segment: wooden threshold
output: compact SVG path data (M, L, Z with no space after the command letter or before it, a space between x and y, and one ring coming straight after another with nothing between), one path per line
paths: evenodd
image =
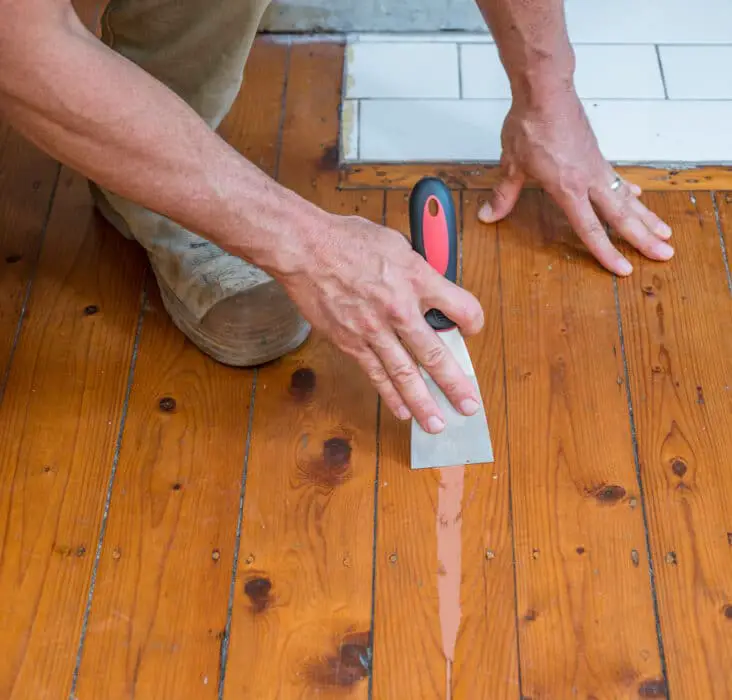
M339 189L411 189L420 178L427 176L439 177L455 190L473 190L490 189L496 186L501 177L500 168L497 164L485 165L470 163L391 163L384 164L356 163L340 165ZM643 166L620 166L615 168L620 176L648 191L682 191L686 190L707 191L732 189L732 166L707 166L684 169L677 169ZM529 180L524 187L538 190L538 183Z

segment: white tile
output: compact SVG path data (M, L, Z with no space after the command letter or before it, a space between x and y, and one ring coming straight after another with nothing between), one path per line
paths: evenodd
M349 42L374 43L399 43L414 42L423 43L427 42L468 43L483 43L492 41L491 35L487 30L483 32L472 32L454 31L432 32L398 33L385 33L381 32L350 34L348 38Z
M732 120L732 102L676 101L637 101L585 101L587 112L604 153L610 160L626 162L630 161L649 162L660 161L683 162L732 162L732 131L728 128Z
M574 45L576 60L575 83L578 95L582 98L654 98L663 99L665 95L655 45Z
M651 45L596 45L575 45L576 62L575 81L579 97L594 98L664 98L663 85L655 47ZM504 68L500 61L497 46L490 44L474 44L460 46L463 98L511 98L510 85Z
M451 43L414 43L358 43L348 46L347 53L346 98L453 98L459 96L457 44Z
M566 0L565 5L569 35L572 42L585 43L690 43L708 44L732 43L732 2L728 0L696 0L692 3L687 0L612 0Z
M732 64L732 46L659 46L663 68L669 99L732 99L732 73L729 69Z
M477 44L465 44L460 47L462 92L464 98L496 98L511 99L510 85L504 67L500 61L496 44Z
M497 160L500 156L500 128L511 102L503 100L373 100L363 102L361 106L361 142L360 159L364 161L454 161Z
M364 161L477 161L494 162L500 160L500 132L509 100L375 100L362 103L360 129L360 159ZM586 100L585 106L605 157L618 162L732 163L732 131L727 127L732 121L732 101L602 100Z
M359 129L359 102L355 100L344 100L342 104L341 121L341 141L340 145L341 161L354 161L358 160Z

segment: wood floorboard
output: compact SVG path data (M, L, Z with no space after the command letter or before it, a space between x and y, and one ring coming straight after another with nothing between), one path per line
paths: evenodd
M517 606L522 693L531 698L559 697L636 698L663 683L634 458L612 278L578 247L575 237L542 192L524 192L512 217L498 224L505 351L508 422L516 558Z
M144 265L138 250L93 215L86 181L64 169L61 176L36 277L0 412L0 561L0 697L11 699L68 697L110 474L117 440L139 310Z
M491 227L478 223L476 213L493 182L492 169L440 164L341 169L338 162L338 122L344 46L259 40L247 68L242 92L218 132L262 170L330 212L364 216L407 233L406 190L422 175L439 174L453 187L463 222L462 283L480 299L487 319L483 333L467 340L486 404L496 463L438 472L408 470L409 426L394 421L356 365L315 333L298 351L252 371L222 367L196 350L168 320L150 275L132 385L131 364L139 319L146 256L94 215L84 179L58 166L0 124L0 382L9 364L0 411L0 697L17 700L69 698L85 619L87 623L74 696L85 698L397 699L510 700L653 698L724 700L731 697L732 507L730 480L732 393L732 293L723 252L732 253L732 203L727 170L655 174L650 189L723 190L646 193L645 201L673 226L676 256L668 265L650 262L629 251L636 273L616 282L587 255L545 194L528 188L511 217ZM89 615L85 618L113 463L117 465ZM460 538L448 547L439 533L446 522ZM117 450L126 396L130 396L119 455Z
M238 573L235 594L224 696L234 698L367 698L371 648L370 644L374 499L376 468L376 395L356 366L315 333L300 350L258 371ZM328 210L382 220L384 194L338 193L335 154L343 47L334 45L293 45L287 91L282 157L279 170L281 182Z
M671 696L687 699L732 698L732 535L732 476L730 456L732 452L732 298L727 282L711 196L707 193L646 194L646 202L674 229L675 260L667 265L657 264L632 256L637 273L618 285L639 454L647 506ZM729 211L722 198L723 219L727 224Z
M30 144L4 123L0 122L0 402L2 398L4 386L24 304L36 265L44 228L48 216L52 194L57 181L59 165Z

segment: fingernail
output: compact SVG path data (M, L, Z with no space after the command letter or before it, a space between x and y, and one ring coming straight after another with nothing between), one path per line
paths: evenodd
M396 415L398 419L403 420L408 420L411 416L410 412L405 405L401 405L403 406L398 407L396 411Z
M656 246L656 251L661 258L665 260L669 259L674 256L674 251L672 247L665 243L661 242Z
M632 274L633 268L629 261L624 259L619 262L618 267L618 273L624 276Z
M670 226L663 224L658 227L657 236L667 239L671 237L672 233Z
M484 204L480 209L478 214L478 218L482 221L486 222L490 221L490 219L492 214L492 210L489 204Z
M479 408L479 404L473 399L464 399L460 404L460 409L463 414L469 416L475 414Z
M444 421L439 418L435 416L431 416L427 422L428 431L433 434L441 432L444 429L445 425Z

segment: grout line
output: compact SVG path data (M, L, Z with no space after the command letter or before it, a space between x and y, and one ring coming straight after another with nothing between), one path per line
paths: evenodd
M732 273L730 269L729 257L725 240L723 227L721 221L718 204L717 197L720 194L716 191L711 191L711 195L716 223L718 231L722 256L727 278L728 288L732 294Z
M498 304L500 311L500 318L503 373L504 405L506 424L507 473L508 485L508 505L509 527L511 535L513 581L514 587L514 611L517 660L518 696L524 699L521 665L521 655L517 563L515 525L514 520L511 457L511 448L508 397L504 305L500 237L501 222L496 222L496 255L498 270L498 279L499 295Z
M37 273L49 223L61 174L61 165L56 165L56 171L41 228L35 257L31 262L31 268L28 278L15 331L7 361L5 371L0 380L0 405L2 403L14 358L19 343L33 284Z
M258 368L254 368L251 385L251 398L247 423L245 449L240 489L239 508L235 533L235 539L232 566L232 573L227 608L226 624L221 642L219 665L218 700L223 699L230 638L239 558L241 541L241 533L243 525L244 509L250 452L253 429L253 423L258 373Z
M629 366L627 357L617 276L613 275L613 283L621 356L623 364L625 387L634 462L638 487L644 531L652 601L656 627L656 634L662 674L666 687L666 697L669 697L667 665L662 634L654 565L650 539L649 520L641 469L637 431L631 391Z
M464 99L463 83L462 68L462 45L457 43L456 47L457 59L458 81L458 85L459 89L458 94L460 100Z
M103 511L93 565L91 573L89 590L83 615L80 635L72 677L69 700L76 700L75 696L83 653L99 566L106 532L113 489L119 461L134 378L139 351L144 318L148 301L147 286L150 276L148 267L143 276L138 316L132 350L125 393L120 420L118 433L112 460L111 470L106 489Z
M663 65L660 53L659 45L655 44L655 50L657 58L660 75L663 87L664 95L666 100L669 100L669 96L668 92L666 79Z
M367 696L368 700L373 700L373 662L375 645L374 641L376 605L376 587L377 565L378 505L381 447L381 399L377 394L376 413L376 427L375 440L376 456L374 488L372 564L371 616L370 623L370 650L368 676L368 687ZM382 214L381 221L382 225L386 225L387 215L387 191L383 191Z
M447 97L425 96L351 96L347 99L356 99L367 102L457 102L464 101L478 103L484 102L488 103L503 102L511 104L511 96L483 97ZM692 102L709 103L732 103L732 96L728 97L680 97L676 98L658 97L610 97L579 95L580 101L586 102L615 103L619 102L628 103L646 102L651 103L688 103Z
M361 107L362 103L362 100L357 100L357 116L356 120L357 124L356 155L359 161L361 157L362 143L362 111Z

